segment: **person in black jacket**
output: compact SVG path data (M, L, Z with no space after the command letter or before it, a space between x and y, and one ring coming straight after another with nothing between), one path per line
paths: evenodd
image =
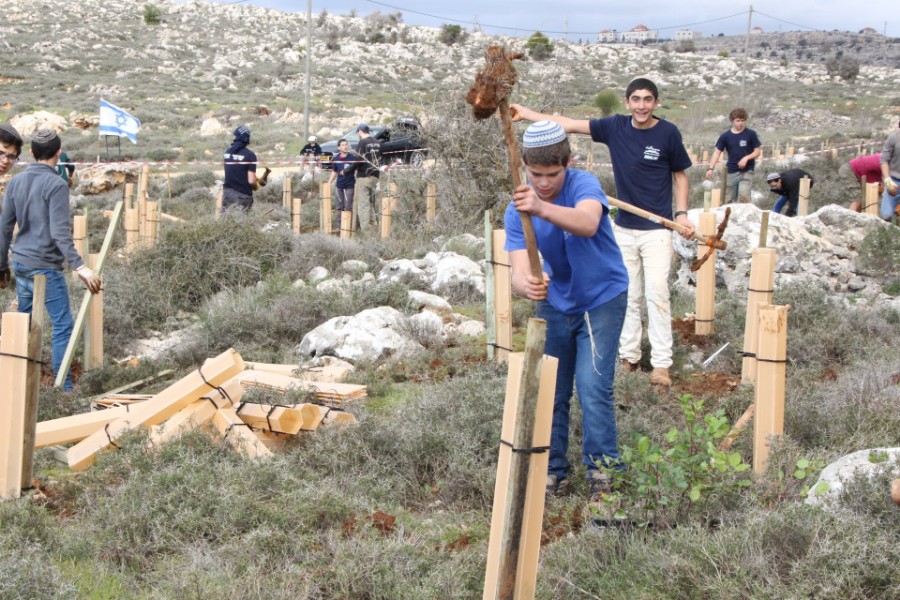
M787 204L786 216L792 217L797 215L797 207L799 199L800 181L803 177L808 177L810 181L810 190L814 184L813 176L801 169L791 169L782 173L776 172L772 172L767 175L767 182L771 192L780 195L773 208L773 212L780 214Z

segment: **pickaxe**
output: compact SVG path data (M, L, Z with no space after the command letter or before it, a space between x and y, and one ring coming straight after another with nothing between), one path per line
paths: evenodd
M730 214L730 207L726 207L724 220L719 224L716 235L712 237L707 237L695 232L694 237L700 244L709 247L709 251L701 258L693 262L690 269L694 273L703 265L715 249L725 250L728 244L722 239ZM610 205L662 225L679 233L685 232L685 227L674 221L667 219L618 199L607 196Z
M507 52L503 47L492 45L487 48L485 56L486 62L484 69L477 74L475 82L468 91L466 101L473 106L473 114L477 121L488 118L499 110L510 169L514 188L518 188L522 183L519 168L521 161L510 114L508 96L517 80L517 75L511 60L522 58L525 54L518 52ZM543 274L534 231L530 215L520 211L527 253L532 275L543 282Z

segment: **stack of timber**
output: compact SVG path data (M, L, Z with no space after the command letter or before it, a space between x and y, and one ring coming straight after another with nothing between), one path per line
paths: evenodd
M156 394L123 394L116 391L91 401L92 412L37 423L34 448L73 444L66 452L67 464L74 470L82 470L91 465L101 451L118 447L117 439L141 428L149 430L150 444L156 446L196 428L209 427L228 443L251 458L262 458L271 455L271 449L301 431L314 431L324 423L347 424L357 421L352 414L342 409L343 403L366 396L366 386L327 381L309 380L278 373L297 368L290 365L264 365L271 370L250 370L236 351L230 349L217 357L209 359L198 369ZM282 395L291 390L308 390L314 394L312 402L295 404L265 404L242 401L245 391L253 387L262 387ZM331 372L332 377L341 376L339 372ZM251 363L259 369L260 363Z

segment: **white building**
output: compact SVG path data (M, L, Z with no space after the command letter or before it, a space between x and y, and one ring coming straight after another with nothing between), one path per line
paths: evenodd
M675 39L679 41L684 40L695 40L701 38L701 33L699 32L686 29L681 29L676 32Z
M616 30L612 30L604 29L598 33L597 38L597 43L612 43L616 42L618 37L618 33Z
M622 41L629 43L640 43L649 40L654 40L658 39L658 31L649 30L646 26L639 24L627 32L622 33Z

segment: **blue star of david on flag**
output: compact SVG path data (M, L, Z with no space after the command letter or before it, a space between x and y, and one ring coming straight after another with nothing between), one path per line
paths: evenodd
M126 137L134 143L137 143L136 135L140 128L140 121L135 117L124 110L102 99L100 101L100 116L99 135Z

